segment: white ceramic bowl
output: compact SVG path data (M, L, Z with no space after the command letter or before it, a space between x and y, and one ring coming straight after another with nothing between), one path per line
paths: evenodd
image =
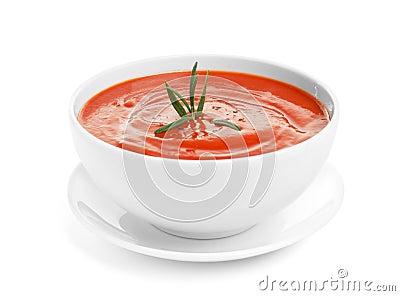
M317 81L304 74L287 67L268 62L246 58L214 55L178 56L156 58L125 64L103 72L85 82L73 95L69 113L74 144L84 166L95 183L112 197L115 202L128 211L146 220L155 226L167 232L184 237L199 238L214 238L228 236L244 231L264 219L273 215L294 201L310 184L326 160L336 132L338 121L338 108L336 99L328 89ZM212 161L206 160L179 160L148 156L120 149L98 139L85 130L76 119L81 108L92 96L113 85L136 77L165 72L189 70L194 61L198 61L202 69L236 71L266 76L292 84L314 95L325 104L330 113L331 119L328 125L313 137L299 144L271 153L247 157ZM201 185L189 184L193 178L188 177L185 184L181 184L166 172L166 168L170 170L198 171L200 165L205 172L211 170L210 180Z

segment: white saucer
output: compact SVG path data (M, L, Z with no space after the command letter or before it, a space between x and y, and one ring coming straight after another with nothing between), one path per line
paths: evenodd
M295 243L310 235L325 225L336 213L340 207L343 196L343 182L338 172L331 165L327 164L307 190L291 205L263 222L240 234L226 238L207 240L186 239L165 233L146 222L128 213L116 204L105 194L100 191L91 180L82 165L78 166L71 175L68 187L69 201L73 212L82 224L107 240L121 247L140 253L156 257L175 260L205 262L224 261L240 259L268 253Z

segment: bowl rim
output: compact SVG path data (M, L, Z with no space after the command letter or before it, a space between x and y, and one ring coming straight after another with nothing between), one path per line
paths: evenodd
M214 161L218 162L231 161L238 161L246 159L254 159L263 157L269 155L277 155L300 148L319 138L325 133L332 128L332 126L337 124L339 113L339 104L335 95L327 85L310 75L293 67L284 64L263 59L237 55L215 54L182 54L178 55L173 55L159 56L137 60L120 64L97 73L82 83L73 93L70 100L68 112L71 124L87 137L106 148L116 152L121 152L152 159L159 159L165 161L201 162ZM244 62L251 62L269 65L283 69L304 77L312 81L327 92L332 102L332 112L329 112L330 116L330 120L327 125L316 134L309 138L301 142L291 146L265 153L256 155L219 159L207 159L203 160L195 159L190 159L168 158L143 154L117 147L102 140L93 135L88 131L79 123L75 109L75 104L79 94L82 90L101 77L122 69L126 67L131 66L149 61L164 60L182 58L189 58L187 57L200 58L222 58L240 60ZM133 76L131 79L137 78Z

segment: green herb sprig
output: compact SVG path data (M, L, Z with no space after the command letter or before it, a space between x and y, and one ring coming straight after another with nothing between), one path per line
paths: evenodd
M158 134L163 133L169 130L177 127L185 123L196 119L200 117L203 111L206 95L206 91L208 80L209 75L209 71L207 71L203 88L199 103L196 110L195 107L195 91L198 80L197 69L198 62L195 62L191 72L190 83L189 104L186 100L178 91L174 89L166 82L165 83L166 88L168 96L172 105L181 118L158 129L153 133ZM217 125L222 125L233 129L238 131L242 130L237 125L229 121L225 120L214 120L210 123ZM185 107L188 111L186 113ZM182 106L181 101L183 104Z

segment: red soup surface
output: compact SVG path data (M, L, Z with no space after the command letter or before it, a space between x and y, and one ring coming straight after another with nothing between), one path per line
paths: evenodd
M329 123L329 114L325 106L312 95L292 85L265 77L244 73L221 71L211 71L207 86L207 93L202 116L161 134L154 134L155 130L180 118L170 102L164 82L168 81L172 88L178 90L189 103L189 89L190 71L165 73L132 79L110 87L90 98L80 111L78 119L82 126L94 136L110 144L130 151L153 156L186 159L222 159L251 156L278 150L295 145L312 137ZM199 78L195 94L195 107L198 104L205 80L205 71L198 71ZM216 119L229 120L241 128L240 132L229 127L211 123Z

